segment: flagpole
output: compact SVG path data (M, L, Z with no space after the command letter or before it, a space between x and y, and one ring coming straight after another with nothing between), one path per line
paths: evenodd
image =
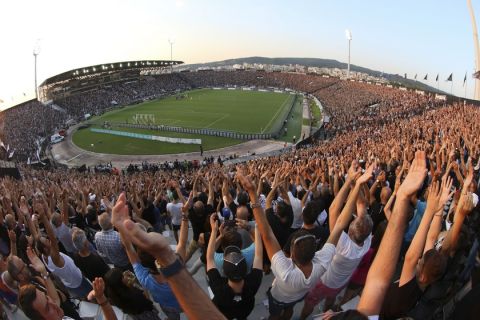
M465 83L465 88L464 99L466 99L467 89L467 80L465 80L464 85Z

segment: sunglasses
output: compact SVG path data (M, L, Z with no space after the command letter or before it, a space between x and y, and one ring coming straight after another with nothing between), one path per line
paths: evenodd
M304 235L299 237L294 240L293 245L295 245L302 240L311 238L315 240L316 240L316 237L315 236L311 234L306 234L308 235Z

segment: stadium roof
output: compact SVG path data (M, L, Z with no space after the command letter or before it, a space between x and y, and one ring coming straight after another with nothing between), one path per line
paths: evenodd
M182 61L158 60L140 60L138 61L129 61L110 63L99 64L97 65L79 68L70 70L46 79L40 86L47 85L76 78L80 79L84 77L90 77L95 75L99 75L103 73L109 73L117 71L130 70L148 70L159 69L185 63Z

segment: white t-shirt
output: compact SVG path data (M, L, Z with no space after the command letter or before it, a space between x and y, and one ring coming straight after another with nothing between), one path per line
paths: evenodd
M328 269L321 278L322 283L326 286L333 289L339 288L347 283L364 256L370 248L372 235L370 234L364 242L363 246L359 246L351 240L347 233L342 232L336 248L336 253L334 256Z
M335 254L335 246L330 243L326 243L320 251L317 251L312 261L313 265L312 271L309 277L307 279L303 272L293 263L292 259L286 257L282 250L279 251L273 255L271 263L271 268L275 278L272 284L271 294L276 300L284 303L288 303L298 301L302 299L312 287L316 285L329 266L332 259Z
M42 258L45 263L46 263L47 267L55 276L59 277L62 282L66 287L71 288L78 288L81 284L83 278L82 273L79 268L75 265L73 260L68 256L60 252L61 257L64 259L64 266L61 268L57 267L53 262L50 256L48 258L48 262L49 263L45 262L43 255Z
M288 192L288 195L293 212L294 218L292 223L291 228L296 229L298 229L302 227L303 223L301 200L293 196L292 192Z
M172 220L172 224L177 225L181 225L182 215L182 210L183 204L180 202L176 203L168 203L166 208L169 213L171 214Z

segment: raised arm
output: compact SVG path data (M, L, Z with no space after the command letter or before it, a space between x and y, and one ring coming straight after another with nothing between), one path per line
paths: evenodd
M444 203L440 211L435 213L427 235L427 237L424 249L424 253L429 250L433 248L436 241L441 230L443 218L443 207L448 200L452 197L456 190L450 191L452 187L453 181L451 178L446 175L442 179L442 183L441 188L442 192L440 198L440 203Z
M179 236L179 240L176 247L176 253L181 257L183 261L185 261L186 253L186 246L188 238L188 234L189 224L188 215L187 215L182 212L182 219L181 223ZM192 194L191 192L190 195Z
M468 190L469 185L473 182L473 166L470 166L468 174L464 182L462 189L461 195L455 212L454 219L453 227L449 230L442 246L442 253L449 255L456 249L456 247L462 226L466 216L472 211L474 207L472 194Z
M244 188L249 194L255 219L268 255L271 260L274 254L281 250L281 248L268 222L267 218L263 209L260 204L257 196L255 187L250 178L246 177L243 172L239 167L237 170L237 178Z
M338 193L335 197L329 209L329 224L330 232L332 232L335 225L336 221L340 214L343 206L349 194L351 186L355 178L359 176L361 172L358 169L358 163L355 159L351 164L351 165L348 171L347 177L345 182Z
M53 228L47 216L46 212L46 208L42 203L37 201L35 204L35 211L39 212L40 220L42 221L51 244L50 251L51 256L52 260L57 267L62 268L64 265L64 260L60 254L59 250L58 241L53 230Z
M218 230L218 222L216 218L216 215L212 214L211 216L210 214L211 235L210 236L206 254L206 270L207 272L212 269L216 268L214 259L214 255L216 248L216 241Z
M171 288L180 305L184 311L188 319L201 320L206 318L215 320L225 318L218 310L206 294L183 266L173 274L166 278ZM126 216L124 220L116 219L114 225L120 230L124 230L130 239L137 247L150 253L162 267L166 267L176 263L177 257L170 247L168 241L161 235L157 233L147 233L134 223ZM120 213L120 218L124 217L126 211L128 215L128 210L124 193L122 193L119 198L113 210L114 214L116 212Z
M255 254L253 262L253 268L263 270L263 244L259 229L258 229L256 225L255 226Z
M355 212L355 208L357 200L360 190L363 186L372 176L374 168L373 163L365 172L364 174L357 179L354 187L347 200L347 202L343 209L334 226L331 226L330 229L332 230L326 242L336 245L338 241L343 230L348 226L352 216L353 212Z
M92 283L93 289L93 295L97 302L100 306L105 320L117 320L117 318L112 306L107 299L104 294L104 289L105 287L104 282L102 278L96 277Z
M398 190L397 198L392 215L388 224L376 256L369 271L364 289L357 308L361 312L367 316L379 314L384 298L392 279L396 267L403 235L407 225L408 214L411 208L409 199L422 185L427 172L425 154L423 151L417 151L412 165L405 179Z
M57 306L60 306L61 302L60 298L54 284L50 278L45 266L38 256L36 254L31 247L27 247L27 255L29 259L31 267L41 275L45 280L45 287L48 295L53 301Z
M442 204L440 202L441 190L438 182L434 181L430 187L425 211L420 224L416 232L405 256L405 260L403 265L399 283L399 287L407 283L415 276L417 263L423 254L428 231L434 214L443 208Z

